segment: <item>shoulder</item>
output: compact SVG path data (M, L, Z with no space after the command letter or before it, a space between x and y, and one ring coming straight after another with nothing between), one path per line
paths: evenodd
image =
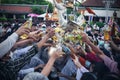
M48 78L42 74L37 72L31 72L33 73L29 73L29 74L25 76L23 80L48 80Z

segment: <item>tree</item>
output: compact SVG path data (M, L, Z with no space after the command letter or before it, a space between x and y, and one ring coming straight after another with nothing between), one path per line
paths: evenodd
M1 0L1 4L28 4L41 5L49 5L48 8L48 12L52 13L53 11L53 6L51 2L44 0ZM40 9L39 11L38 8L33 7L32 10L37 13L42 13L44 12Z
M32 12L37 14L41 14L46 13L40 8L36 7L32 7Z
M53 11L53 6L50 2L48 8L48 13L52 13Z

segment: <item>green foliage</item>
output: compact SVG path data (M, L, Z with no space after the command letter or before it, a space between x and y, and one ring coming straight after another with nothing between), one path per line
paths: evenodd
M32 12L38 14L42 14L46 12L44 11L40 8L36 7L32 7Z
M81 14L77 12L76 15L77 17L81 15Z
M94 22L92 20L90 23L90 26L93 26L94 24Z
M5 17L0 17L0 21L7 21L7 18Z
M46 0L1 0L1 3L4 4L40 4L42 2L46 2Z
M73 9L71 8L67 8L67 14L71 14L72 11L73 13Z
M48 13L52 13L53 12L53 8L54 8L52 4L53 3L49 3L48 9Z
M96 22L96 25L100 27L100 28L104 27L104 24L101 22Z
M86 27L86 23L83 23L82 26L85 27Z
M4 4L28 4L41 5L49 5L48 8L48 12L52 13L53 11L53 7L52 3L48 2L50 1L42 0L1 0L1 3ZM44 13L44 11L40 9L39 11L38 8L33 8L35 7L32 8L33 12L38 13Z

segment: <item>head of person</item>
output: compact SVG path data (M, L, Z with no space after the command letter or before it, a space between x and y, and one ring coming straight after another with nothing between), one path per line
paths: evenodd
M76 54L81 55L82 55L82 49L81 51L82 48L80 44L79 43L75 45L74 48Z
M97 80L97 76L94 74L90 72L87 72L83 73L83 74L80 80Z
M37 29L37 24L34 23L31 28L31 31L36 31Z
M27 74L24 78L23 80L48 80L48 78L42 74L37 72L34 72Z

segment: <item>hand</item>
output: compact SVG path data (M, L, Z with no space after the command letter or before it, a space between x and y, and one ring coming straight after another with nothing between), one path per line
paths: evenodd
M53 28L47 28L47 35L50 39L53 35L54 37L55 32Z
M85 46L86 44L86 49L87 51L92 52L92 49L86 42Z
M25 26L21 26L16 32L19 36L23 34L27 34L28 35L30 31L30 29L28 28L23 27Z
M55 50L51 56L52 57L55 59L62 57L63 53L64 54L61 50L57 49L56 52Z
M33 41L38 41L40 39L39 34L38 36L39 31L32 31L34 32L30 32L28 36L29 39L33 39Z
M84 42L85 42L89 43L90 41L86 33L81 33L83 43Z
M80 68L82 66L80 62L79 61L78 57L74 54L73 53L74 58L72 58L73 61L78 68Z

